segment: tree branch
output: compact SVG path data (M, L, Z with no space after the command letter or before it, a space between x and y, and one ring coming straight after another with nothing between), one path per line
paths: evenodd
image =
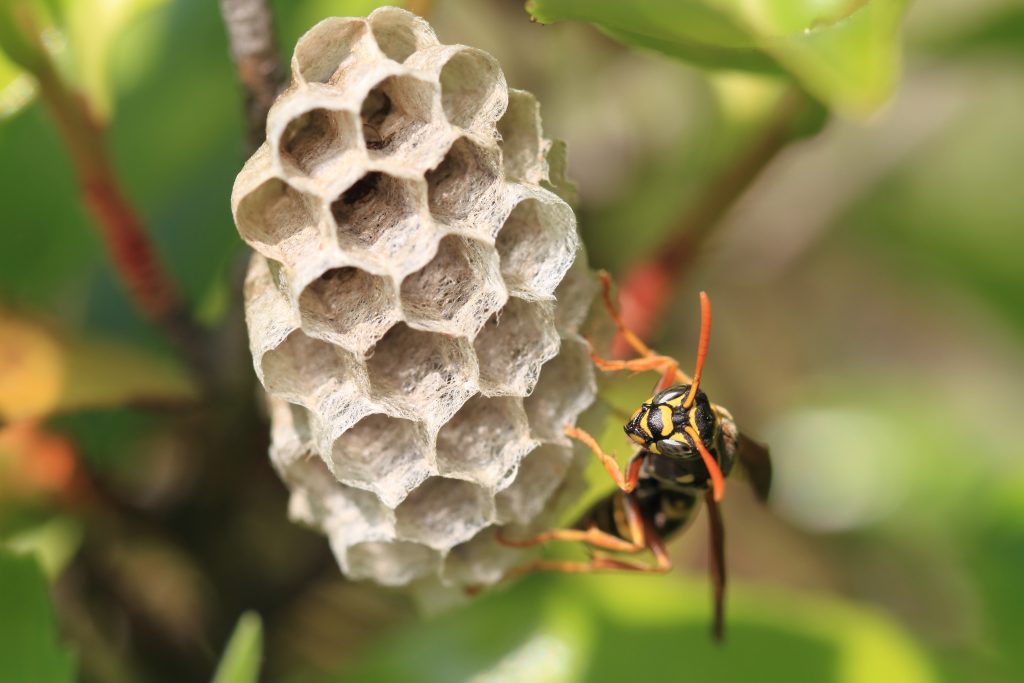
M709 184L693 207L681 217L670 231L670 237L655 252L655 257L632 266L621 279L620 292L622 315L627 326L643 338L649 337L667 305L674 284L687 272L706 241L736 201L785 147L797 137L797 123L806 115L809 100L802 91L792 87L782 98L775 112L756 136ZM617 356L628 351L625 344L617 336L614 349Z
M84 98L72 90L62 78L41 41L38 29L28 9L23 4L10 7L4 19L3 36L6 48L12 46L11 55L37 79L41 99L54 121L72 161L85 206L95 221L117 273L140 311L157 325L178 348L200 379L206 376L205 352L201 343L201 333L184 306L176 286L162 266L138 214L121 189L106 150L103 131Z
M246 92L245 111L250 149L254 150L265 141L267 114L284 80L284 74L276 45L272 16L266 0L220 0L221 13L225 24L232 56L238 71L239 80Z

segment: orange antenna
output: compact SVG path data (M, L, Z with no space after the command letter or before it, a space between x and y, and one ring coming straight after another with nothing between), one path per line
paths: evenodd
M711 477L713 497L716 502L720 501L724 495L725 483L724 477L717 462L703 444L699 435L693 427L689 426L684 430L692 439Z
M691 385L686 398L682 405L683 409L688 409L693 405L699 385L705 360L707 354L710 336L712 316L710 300L705 291L700 291L701 311L701 327L695 371Z

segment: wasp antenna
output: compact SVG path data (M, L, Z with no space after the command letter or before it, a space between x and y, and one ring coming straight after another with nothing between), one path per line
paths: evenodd
M724 495L725 485L725 479L717 462L704 445L697 431L690 427L686 427L684 431L691 437L711 477L713 497L716 502L720 501Z
M688 409L692 406L695 399L708 349L711 327L712 316L710 300L705 291L700 291L701 311L701 326L696 365L691 385L686 398L682 405L683 409Z

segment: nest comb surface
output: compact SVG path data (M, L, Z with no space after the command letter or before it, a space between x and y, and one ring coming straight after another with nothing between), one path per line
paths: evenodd
M508 89L498 63L484 51L439 43L426 21L402 10L384 7L365 18L330 18L318 24L298 41L291 64L292 82L269 112L266 141L238 175L231 202L239 235L255 250L245 286L246 314L256 373L268 393L272 425L271 460L291 492L290 516L325 532L342 570L351 577L393 585L435 581L452 586L493 584L520 555L494 542L494 526L510 524L535 529L566 503L580 464L561 429L593 401L595 388L587 347L577 333L595 292L579 245L573 212L563 198L571 189L562 176L564 149L542 137L538 104L530 93Z

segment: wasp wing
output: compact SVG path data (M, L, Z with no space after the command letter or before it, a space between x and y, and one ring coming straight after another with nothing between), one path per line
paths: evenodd
M757 498L762 502L766 501L770 492L772 476L772 466L768 448L740 432L739 436L738 451L738 457L744 472L749 480Z

